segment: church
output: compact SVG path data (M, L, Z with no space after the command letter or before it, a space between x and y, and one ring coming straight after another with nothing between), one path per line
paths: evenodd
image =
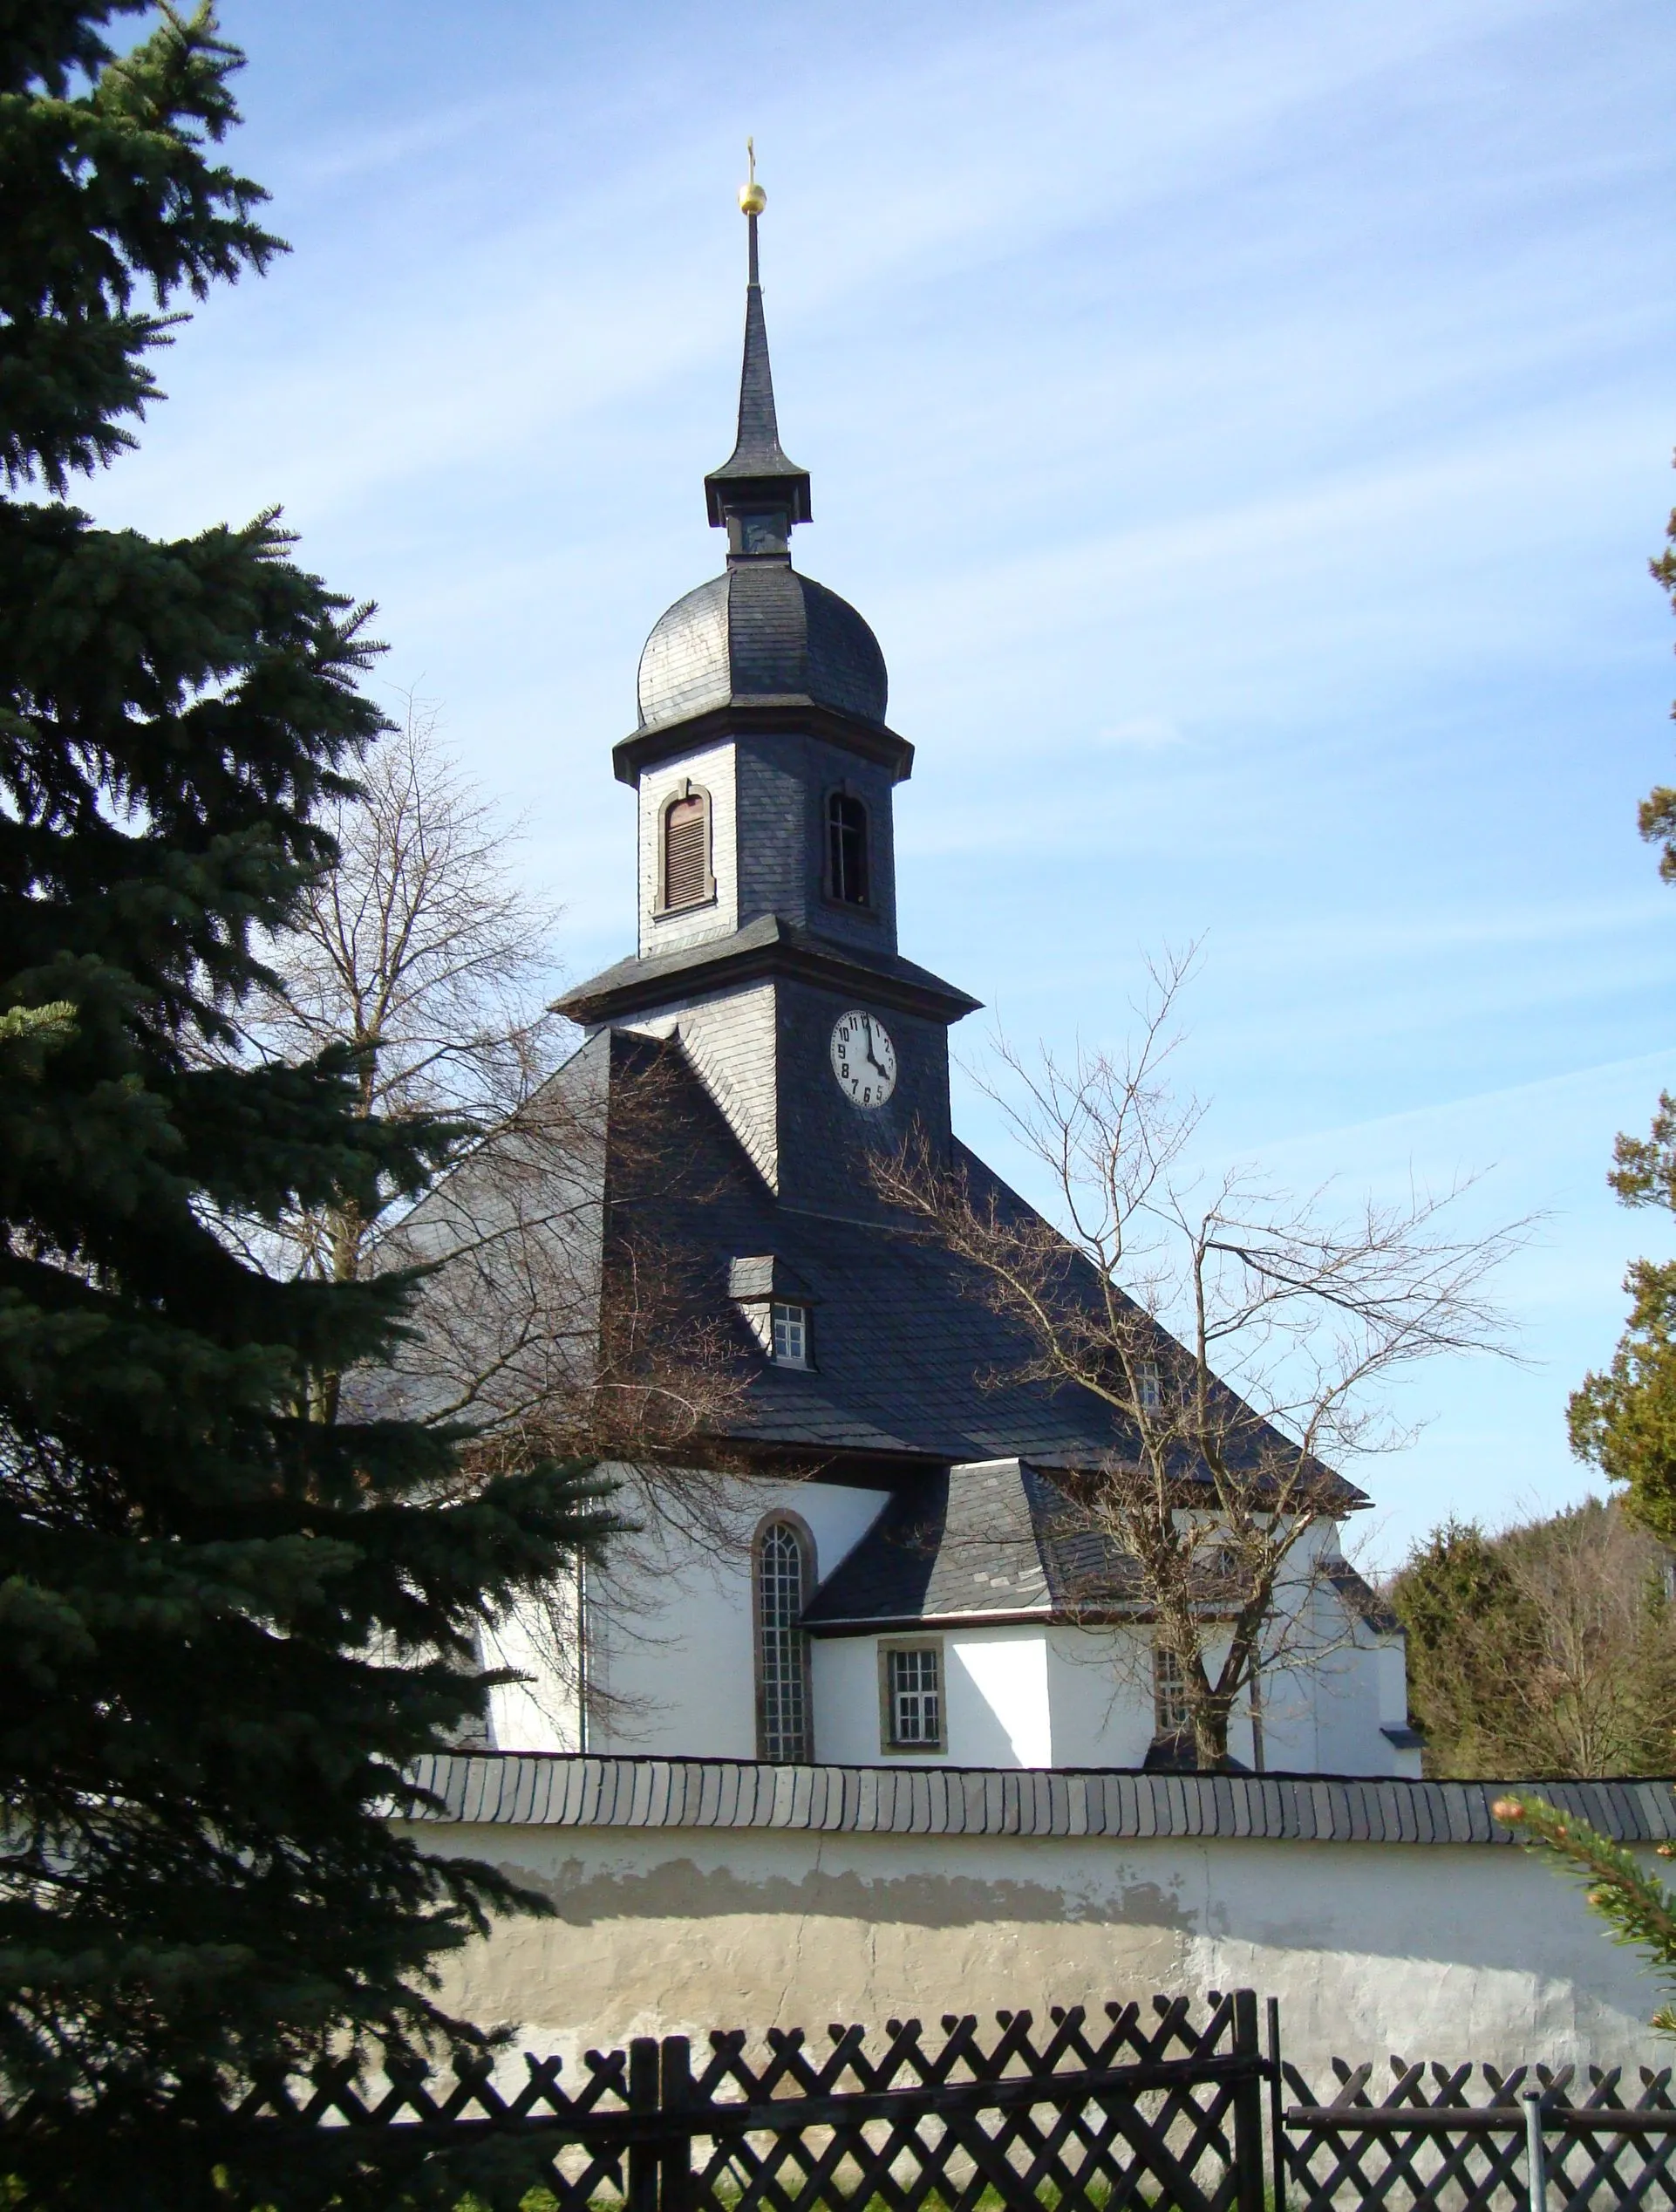
M949 1034L979 1002L898 949L893 809L915 752L889 722L886 662L863 617L792 563L792 533L812 520L810 477L780 446L758 262L760 188L752 183L742 380L734 451L704 480L709 524L726 535L726 566L655 622L638 662L637 727L614 748L614 773L636 795L637 950L559 1002L584 1040L558 1081L604 1096L656 1063L699 1178L651 1191L604 1170L596 1209L601 1252L610 1246L614 1210L635 1212L639 1232L693 1253L745 1371L714 1452L727 1511L688 1541L672 1523L629 1574L587 1572L568 1599L576 1663L561 1677L530 1623L508 1620L488 1658L522 1674L493 1693L494 1750L872 1766L929 1762L985 1769L1157 1768L1183 1760L1181 1688L1114 1560L1097 1620L1055 1478L1107 1464L1123 1443L1110 1406L1072 1389L1008 1378L1023 1363L1003 1321L875 1191L869 1160L916 1130L936 1157L959 1161L974 1188L1022 1206L950 1130ZM1236 1716L1230 1751L1244 1767L1296 1772L1417 1776L1400 1628L1342 1555L1331 1522L1317 1532L1298 1602L1338 1609L1317 1663L1264 1684L1262 1705ZM1346 1483L1346 1511L1367 1503Z

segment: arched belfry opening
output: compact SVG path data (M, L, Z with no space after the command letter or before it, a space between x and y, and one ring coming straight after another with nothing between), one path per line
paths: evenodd
M869 811L863 799L842 789L828 793L826 806L828 895L839 904L865 909L871 905L871 863Z
M709 793L686 779L664 803L661 822L659 908L671 912L704 904L714 897L715 884L711 862L712 813Z

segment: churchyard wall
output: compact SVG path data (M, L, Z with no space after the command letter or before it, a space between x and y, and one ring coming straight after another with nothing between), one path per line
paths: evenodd
M551 1901L554 1919L507 1922L451 1967L447 1997L478 2018L516 2022L524 2047L576 2054L641 2034L801 2026L819 2038L829 2024L1080 2004L1246 1986L1281 1998L1287 2054L1312 2078L1328 2076L1332 2056L1636 2065L1667 2064L1670 2047L1645 2025L1660 1995L1633 1956L1613 1947L1577 1894L1493 1826L1487 1811L1497 1785L1243 1778L967 1774L904 1777L888 1770L792 1770L653 1760L460 1760L441 1763L435 1779L462 1818L424 1825L426 1847L489 1860ZM1603 1785L1584 1810L1645 1848L1676 1831L1676 1802L1667 1784Z

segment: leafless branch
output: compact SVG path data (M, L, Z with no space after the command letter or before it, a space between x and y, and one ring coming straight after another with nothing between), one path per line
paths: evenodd
M1527 1220L1478 1235L1450 1229L1451 1212L1471 1185L1339 1210L1325 1190L1297 1198L1251 1169L1204 1175L1189 1164L1204 1109L1170 1085L1178 1001L1196 961L1193 949L1153 963L1135 1034L1122 1051L1026 1055L999 1039L990 1089L1019 1143L1051 1178L1061 1221L1055 1226L915 1138L876 1171L880 1191L966 1263L986 1302L1011 1322L1022 1350L1006 1377L1072 1389L1103 1406L1114 1439L1095 1464L1057 1477L1067 1526L1093 1538L1088 1586L1075 1601L1087 1618L1142 1620L1179 1662L1199 1761L1223 1761L1230 1715L1258 1674L1319 1666L1337 1638L1359 1633L1346 1590L1336 1526L1358 1499L1339 1471L1346 1460L1403 1441L1380 1394L1397 1372L1427 1357L1511 1350L1489 1279L1531 1231Z

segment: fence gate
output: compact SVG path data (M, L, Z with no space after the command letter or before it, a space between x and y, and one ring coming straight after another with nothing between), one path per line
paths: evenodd
M1213 1999L1209 2018L1194 2024L1186 2000L1155 2000L1150 2020L1134 2005L1110 2006L1096 2028L1080 2007L1056 2011L1039 2037L1029 2012L998 2016L999 2034L982 2038L975 2018L944 2017L942 2040L928 2049L918 2022L890 2023L875 2053L859 2028L832 2029L830 2050L813 2052L800 2033L770 2039L766 2064L747 2063L743 2035L712 2035L709 2057L694 2074L685 2040L666 2040L660 2052L664 2123L685 2113L687 2122L661 2161L656 2212L807 2212L847 2201L910 2209L934 2202L963 2212L991 2189L1001 2202L1109 2211L1164 2202L1183 2212L1262 2212L1262 2081L1255 1997L1243 1992ZM629 2212L654 2212L650 2187L635 2191L631 2159Z

